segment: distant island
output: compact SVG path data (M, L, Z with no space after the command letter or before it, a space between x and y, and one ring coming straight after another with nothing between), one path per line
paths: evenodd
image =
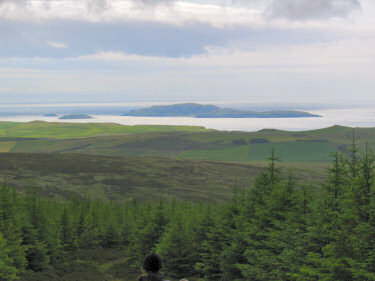
M64 115L58 118L61 119L88 119L93 118L92 116L84 114L67 114L69 115Z
M43 115L45 117L57 117L57 114L53 113L48 113Z
M288 118L311 117L321 117L321 116L302 111L266 111L262 112L239 110L228 108L222 108L212 105L205 105L193 103L183 103L181 104L152 106L148 108L132 110L126 113L122 114L122 116L132 116L155 117L184 117L207 118Z

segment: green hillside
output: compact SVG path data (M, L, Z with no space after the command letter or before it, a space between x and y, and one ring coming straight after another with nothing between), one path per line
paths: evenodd
M273 147L276 150L279 158L284 162L324 162L330 160L330 153L336 151L337 147L333 144L329 142L289 141L287 142L278 142L261 144L245 145L223 149L201 150L194 150L180 153L178 157L188 159L203 159L229 161L264 161L268 156Z
M17 187L19 191L24 192L29 188L34 186L44 195L49 197L70 198L74 195L80 198L86 197L119 201L125 201L135 198L140 200L151 199L157 199L161 197L186 199L194 201L204 200L223 201L228 199L232 187L236 186L247 187L251 185L254 176L262 169L252 165L248 165L186 160L178 160L151 158L133 158L109 157L90 155L58 154L28 154L1 154L0 173L2 181Z
M175 126L153 125L141 125L129 126L112 123L73 123L55 122L33 121L28 123L18 122L0 122L0 137L44 138L71 138L86 137L108 135L123 135L154 132L193 131L208 131L202 127L192 126Z
M0 180L16 187L18 191L23 193L33 186L44 196L55 198L71 198L75 196L79 198L86 197L119 201L127 201L133 198L140 200L150 199L154 200L160 197L167 199L174 198L185 199L191 201L207 200L212 201L228 201L232 187L248 188L252 186L255 176L264 169L262 165L241 164L190 160L178 160L158 158L110 157L90 155L31 153L0 153ZM294 168L297 180L305 178L317 180L321 180L326 174L324 165L308 165ZM282 169L287 170L292 166L287 165Z
M299 132L293 132L269 129L261 130L257 132L235 132L208 130L200 127L160 126L126 126L115 124L103 124L87 123L83 124L38 122L20 123L0 122L0 152L37 153L72 153L113 156L163 157L177 159L193 159L223 161L263 161L267 159L272 148L276 150L281 162L292 162L303 163L322 162L326 163L331 160L330 153L340 151L346 153L352 141L353 131L359 147L363 149L367 141L369 148L375 149L375 128L354 128L335 126L323 129Z

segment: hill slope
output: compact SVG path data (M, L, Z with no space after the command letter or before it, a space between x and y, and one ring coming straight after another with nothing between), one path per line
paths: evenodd
M70 198L74 195L78 197L86 197L122 201L134 198L141 200L149 199L156 200L160 197L185 199L195 201L203 200L222 201L229 199L233 186L245 188L250 187L256 175L264 169L262 167L248 164L242 164L202 161L165 159L155 158L110 157L90 155L31 153L0 153L0 180L14 186L21 192L25 192L28 188L35 187L46 197ZM324 167L316 166L314 173L300 166L296 170L296 178L321 179L325 176Z
M330 153L338 151L346 152L352 141L353 128L338 126L311 131L293 132L266 129L256 132L224 132L204 129L199 127L151 126L123 126L115 124L75 124L61 123L31 122L29 123L19 123L14 127L2 130L3 134L13 137L0 137L0 152L76 153L97 155L118 156L164 157L178 159L194 159L224 161L264 161L269 157L271 149L274 148L281 161L305 163L331 161ZM363 149L367 140L369 148L375 149L375 128L354 128L358 146Z

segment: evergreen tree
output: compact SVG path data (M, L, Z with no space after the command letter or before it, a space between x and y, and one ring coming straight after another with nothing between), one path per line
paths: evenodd
M187 222L188 217L183 217L183 214L176 213L174 217L167 227L165 232L161 239L160 243L157 246L156 250L162 255L165 262L165 270L170 277L179 278L195 275L194 268L195 253L193 245L194 233Z
M14 189L4 184L0 189L0 231L6 241L6 245L9 257L12 261L14 267L15 267L21 272L26 266L25 252L25 248L22 244L22 240L20 228L21 228L21 221L19 212L23 208L19 205L22 205L18 198Z
M201 243L201 249L199 253L200 259L195 266L196 271L200 274L200 276L205 278L205 280L221 280L222 275L222 271L221 269L225 235L226 230L220 217L214 222L212 219L212 226L210 221L208 221L206 232L206 238Z
M102 205L104 204L97 201L91 202L87 201L81 208L79 219L79 224L76 230L80 233L78 239L79 247L85 249L97 247L100 243L102 236L102 227L103 221L101 218L100 212L102 211Z
M18 271L9 255L9 250L7 247L7 243L0 231L0 281L11 281L16 279L18 275L16 275Z
M374 161L374 157L372 153L368 148L366 142L366 148L362 157L358 162L358 173L357 177L353 179L350 197L348 197L345 215L343 218L343 225L346 226L345 231L346 236L348 236L346 248L350 250L345 252L351 273L356 280L375 280L374 256L375 246L375 238L374 209L375 205L374 190L374 170L373 165Z
M119 246L121 242L120 231L121 227L119 226L120 220L120 216L118 210L118 205L112 202L109 202L104 204L102 211L101 217L102 221L100 229L100 245L105 248L114 248Z
M134 267L138 267L145 255L149 253L154 250L160 239L166 222L165 217L163 203L159 201L159 205L157 205L155 210L151 205L150 202L144 203L144 208L140 209L137 206L138 217L136 221L136 226L133 232L129 235L129 239L128 256L127 261Z
M64 206L63 212L61 216L60 225L61 228L60 233L60 239L63 249L67 251L75 249L75 234L74 232L72 219L67 206Z
M356 178L358 176L359 164L358 166L359 158L359 150L357 146L357 140L355 134L355 130L353 127L352 136L352 140L350 148L348 150L350 156L349 161L349 165L350 175L352 179Z
M222 248L220 263L221 275L221 280L243 280L243 275L237 265L241 264L245 262L244 252L246 249L247 245L242 234L247 221L244 216L244 208L242 203L244 203L237 188L234 188L232 198L230 204L224 209L224 213L220 216L222 217L221 222L215 224L222 233L222 234L216 231L213 231L214 237L219 240L220 240L222 245L217 245L213 250L218 250Z
M51 260L51 256L54 262L57 262L59 254L58 249L58 239L56 236L56 231L52 231L52 224L49 223L54 215L58 215L54 208L48 209L51 204L43 199L37 193L35 189L29 189L25 199L25 205L26 211L23 219L22 232L23 243L27 249L26 252L26 258L28 262L27 268L36 271L41 271L49 267Z

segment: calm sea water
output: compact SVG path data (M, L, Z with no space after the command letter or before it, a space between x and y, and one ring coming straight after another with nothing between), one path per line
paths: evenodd
M323 128L335 125L340 125L354 127L375 127L375 109L369 108L358 108L354 109L340 109L318 110L310 110L309 112L323 116L319 118L241 118L218 118L202 119L186 117L135 117L107 115L91 115L95 118L90 119L60 120L56 117L32 116L1 116L0 121L11 121L26 122L36 120L41 120L51 122L71 122L80 123L93 122L102 123L109 122L127 125L183 125L202 126L209 129L232 131L257 131L265 128L295 131L299 131Z

